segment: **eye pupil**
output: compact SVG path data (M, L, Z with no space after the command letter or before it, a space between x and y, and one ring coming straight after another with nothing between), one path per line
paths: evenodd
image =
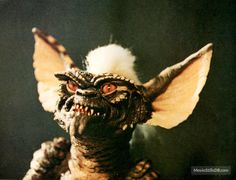
M116 89L116 86L113 84L105 84L102 89L102 92L105 94L112 92Z
M71 92L75 92L78 88L77 84L76 83L72 81L68 81L68 82L67 86L69 91Z

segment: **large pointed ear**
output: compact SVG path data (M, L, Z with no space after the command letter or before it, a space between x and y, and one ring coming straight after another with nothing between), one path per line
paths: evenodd
M50 35L36 28L33 28L32 31L34 35L35 41L35 49L33 57L34 61L33 66L35 70L34 72L36 79L38 82L38 87L39 99L42 105L45 110L51 112L55 112L56 104L58 97L59 82L54 75L54 74L59 72L63 72L73 67L74 67L74 63L68 55L64 47L60 44Z
M168 129L176 126L180 123L187 119L192 112L196 105L199 99L199 95L206 81L208 72L210 67L210 63L212 55L212 44L208 44L197 52L191 55L183 61L177 64L167 68L163 71L156 77L144 84L147 91L147 96L152 102L152 110L153 108L152 117L145 124L161 126Z

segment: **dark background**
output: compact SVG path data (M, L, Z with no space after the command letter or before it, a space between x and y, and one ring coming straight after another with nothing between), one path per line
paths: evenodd
M156 75L167 66L177 63L209 42L214 42L214 54L209 77L201 95L200 101L188 121L175 128L168 130L157 127L140 126L134 134L132 152L135 158L147 157L152 160L155 166L161 173L162 178L182 179L191 178L190 166L215 165L223 166L227 165L232 167L232 173L235 173L235 124L234 120L235 112L234 104L235 76L233 69L233 61L235 61L235 34L236 30L235 1L208 1L204 0L196 1L191 0L177 1L166 0L154 1L110 1L102 0L98 1L52 0L44 1L20 0L0 0L0 108L0 178L21 178L27 170L34 151L40 147L40 143L56 136L65 136L64 132L55 123L51 114L44 112L39 102L32 67L32 57L34 42L31 32L32 27L36 26L54 35L67 49L69 53L79 66L89 50L108 43L110 38L115 42L131 49L137 57L137 69L140 79L144 82ZM223 178L232 179L231 175Z

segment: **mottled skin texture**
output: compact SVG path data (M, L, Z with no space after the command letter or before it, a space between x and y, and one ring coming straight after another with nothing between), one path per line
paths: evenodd
M39 99L42 105L45 110L54 113L56 122L70 135L70 144L62 138L57 138L53 140L42 144L42 147L34 155L31 166L24 179L114 179L157 179L158 175L156 171L152 169L151 162L144 160L137 162L133 162L129 153L129 143L133 131L137 124L148 124L154 126L159 126L169 129L174 127L186 120L195 107L199 99L199 95L206 81L212 54L212 43L208 44L195 53L178 63L165 69L161 73L144 84L140 85L133 70L128 61L133 62L135 58L129 51L115 44L101 47L91 52L100 52L91 57L88 53L86 64L87 71L82 71L76 67L63 46L56 41L52 36L34 27L33 30L35 41L35 49L33 57L34 61L33 65L35 69L35 77L38 82ZM112 69L102 69L103 67L111 67L101 63L105 58L107 62L113 62ZM88 67L91 67L91 61L96 71L90 71ZM66 72L62 74L56 74L57 80L53 75L57 72ZM105 72L112 72L117 74L103 73ZM122 74L134 80L121 76ZM112 54L112 58L106 58ZM115 61L119 60L118 65ZM121 63L123 59L125 64ZM122 71L113 71L118 69ZM130 72L124 74L121 72Z
M145 160L134 163L130 158L129 149L129 142L131 138L133 130L138 123L143 123L150 117L151 107L151 102L144 97L145 89L126 78L115 74L108 74L94 75L87 72L72 68L72 70L63 74L56 74L56 77L62 82L59 92L59 98L55 118L59 125L69 133L70 137L71 145L63 139L55 139L37 151L41 152L41 159L36 154L31 163L31 168L26 175L24 179L81 179L79 180L88 179L156 179L158 175L156 171L152 169L150 162ZM51 149L52 151L46 150L44 149ZM49 161L50 157L53 160Z

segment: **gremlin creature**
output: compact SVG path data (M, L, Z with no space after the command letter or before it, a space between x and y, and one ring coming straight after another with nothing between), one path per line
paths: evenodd
M42 105L45 110L54 113L56 122L70 135L70 143L63 138L56 138L52 141L45 142L41 145L41 149L35 152L28 171L23 179L77 179L81 180L88 179L157 179L159 175L152 167L150 161L146 160L142 160L138 162L132 162L129 152L129 142L133 132L137 124L146 124L154 126L160 126L168 129L176 126L180 123L187 119L195 107L199 99L199 95L206 81L212 54L212 44L207 45L181 62L173 66L167 68L158 75L149 81L143 84L139 81L133 67L135 58L128 49L125 49L118 45L112 44L98 48L90 52L86 58L86 70L82 70L76 67L63 46L56 41L52 36L34 28L33 32L35 39L35 50L33 58L34 62L35 76L38 82L39 99Z

